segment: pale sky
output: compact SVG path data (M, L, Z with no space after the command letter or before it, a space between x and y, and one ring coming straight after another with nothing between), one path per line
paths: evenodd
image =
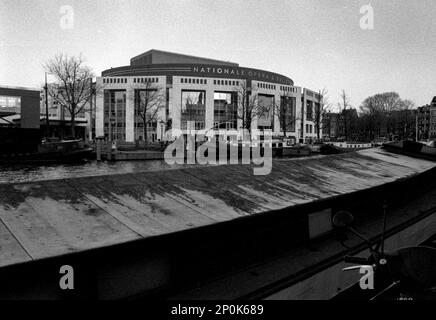
M418 105L428 104L436 93L436 2L432 0L216 0L93 0L0 0L0 85L39 87L44 79L42 63L60 52L76 55L83 52L88 64L98 76L105 69L129 64L130 58L150 49L156 49L237 62L240 66L262 69L283 74L293 79L296 85L315 90L328 89L331 103L337 103L341 89L346 89L354 106L358 107L367 96L386 91L396 91L405 99L411 99ZM360 7L369 3L374 7L374 30L364 30L360 29ZM74 24L72 29L61 29L60 22L62 15L59 11L63 5L70 5L74 11Z

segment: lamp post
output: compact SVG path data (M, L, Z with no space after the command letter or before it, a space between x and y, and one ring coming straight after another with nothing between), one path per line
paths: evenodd
M165 123L162 119L159 123L160 123L161 129L161 143L163 140L163 136Z

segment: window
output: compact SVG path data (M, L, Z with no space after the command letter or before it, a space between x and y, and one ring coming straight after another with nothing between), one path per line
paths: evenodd
M237 122L238 96L236 92L214 92L214 129L225 129L227 130L234 129L237 127Z
M0 96L0 111L5 111L19 113L21 112L21 97L15 96L16 97L10 96Z
M104 130L106 137L110 134L112 140L118 140L125 141L126 123L126 112L125 114L126 106L126 94L124 90L105 90L104 95Z
M296 117L296 98L294 97L282 96L281 98L280 105L280 109L278 113L278 115L281 131L284 132L283 127L286 126L286 132L295 132L296 123L295 125Z
M309 120L313 120L313 102L309 100L307 100L306 105L306 119Z
M184 78L181 78L181 83L184 83Z
M273 123L272 118L274 103L274 96L270 95L263 95L259 94L258 97L258 103L260 107L261 105L261 109L265 110L262 115L258 117L258 127L261 129L273 129Z
M204 130L205 126L205 122L203 121L195 121L195 130Z
M198 130L202 129L196 129L202 126L204 129L205 117L205 91L182 91L182 99L181 122L181 130L189 130L193 129ZM197 125L197 121L199 123L204 123L202 124ZM190 125L187 124L190 123Z

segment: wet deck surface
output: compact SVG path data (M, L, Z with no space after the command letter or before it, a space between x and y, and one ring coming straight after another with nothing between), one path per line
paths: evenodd
M174 170L46 181L0 185L0 266L6 265L135 240L217 223L259 213L283 208L369 188L421 173L434 167L436 163L388 153L380 149L371 149L348 154L289 160L274 160L271 174L267 176L253 176L253 167L237 165L188 168Z

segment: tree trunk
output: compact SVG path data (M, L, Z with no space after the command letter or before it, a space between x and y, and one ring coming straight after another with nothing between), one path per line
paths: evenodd
M143 122L143 126L144 142L144 149L146 149L147 145L148 138L147 135L147 122L145 119Z
M284 138L286 139L287 137L286 125L286 121L283 121L282 125L283 127Z
M321 125L320 127L319 122L316 126L317 132L317 140L320 141L320 129Z
M71 134L74 140L76 138L75 129L75 116L73 113L71 116Z

